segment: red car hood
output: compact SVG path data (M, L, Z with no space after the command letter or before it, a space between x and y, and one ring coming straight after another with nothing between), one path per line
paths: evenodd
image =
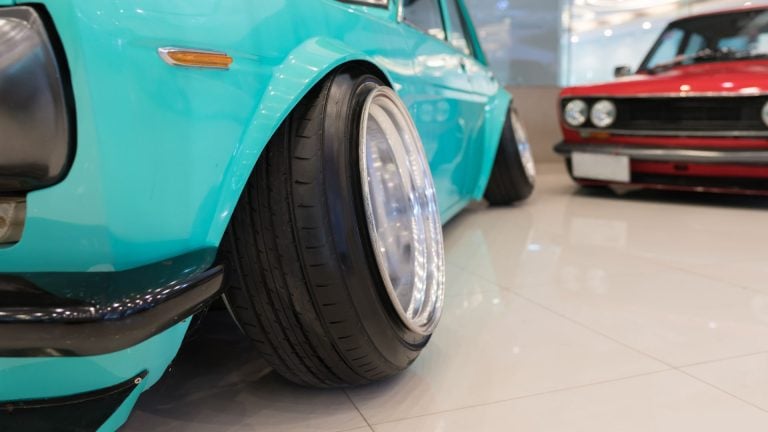
M702 64L677 67L670 70L652 75L640 74L618 80L613 82L595 85L571 87L563 90L562 96L622 96L655 95L690 93L713 93L758 94L768 92L768 60L745 60Z

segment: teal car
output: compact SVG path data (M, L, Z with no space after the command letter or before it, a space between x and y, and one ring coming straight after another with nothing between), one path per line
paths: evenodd
M407 368L427 345L442 312L445 284L442 226L471 201L485 198L493 205L507 205L526 199L533 191L535 171L527 140L509 95L489 70L464 5L459 0L208 0L186 1L0 0L0 430L113 430L122 425L140 394L157 382L175 356L192 320L215 301L223 303L277 372L298 384L321 387L358 385L389 377Z

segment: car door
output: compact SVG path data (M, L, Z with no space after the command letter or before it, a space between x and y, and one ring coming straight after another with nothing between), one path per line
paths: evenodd
M471 95L465 108L465 121L472 121L466 127L467 141L463 156L455 170L461 174L456 177L464 178L464 182L461 187L464 194L473 195L485 156L482 150L485 145L485 114L490 98L498 92L499 85L488 68L480 60L484 58L479 44L474 37L474 32L464 7L460 0L442 0L444 12L444 18L448 28L447 42L461 54L461 69L469 81Z
M412 75L401 82L400 96L408 106L421 136L437 188L441 214L446 217L450 216L466 202L466 179L463 175L463 160L476 128L482 117L482 103L476 95L466 72L465 54L449 43L443 2L439 0L402 0L399 11L399 20L404 28L406 48L412 53Z

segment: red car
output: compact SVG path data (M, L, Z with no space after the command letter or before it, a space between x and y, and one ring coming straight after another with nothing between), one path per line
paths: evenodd
M571 176L581 185L626 185L662 189L673 189L754 194L768 194L768 7L740 9L685 18L671 23L661 35L634 75L625 67L616 68L617 82L567 88L562 91L560 112L564 141L555 147L555 151L564 156Z

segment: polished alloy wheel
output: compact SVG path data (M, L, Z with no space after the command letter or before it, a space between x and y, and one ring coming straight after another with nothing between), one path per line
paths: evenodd
M442 229L434 184L419 136L405 106L390 88L380 87L369 95L363 107L359 153L364 203L368 227L375 256L387 292L398 314L406 326L414 332L425 335L432 333L440 318L444 301L445 271Z
M516 111L512 110L511 113L511 121L521 161L526 175L531 183L535 183L536 171L535 164L530 144L524 127L522 124Z

